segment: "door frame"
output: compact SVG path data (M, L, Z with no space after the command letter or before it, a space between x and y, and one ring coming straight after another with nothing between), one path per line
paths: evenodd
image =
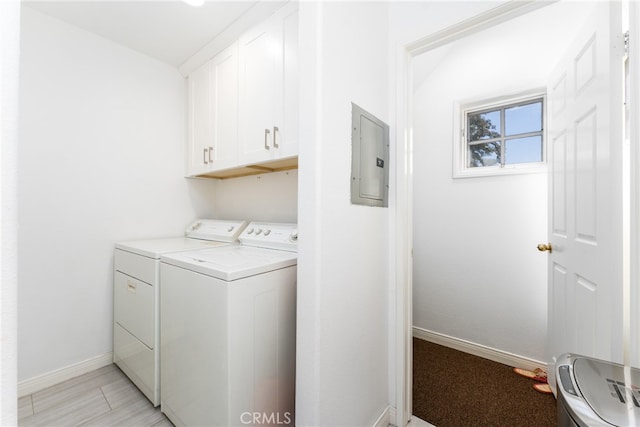
M629 125L629 138L630 142L629 155L629 210L628 227L630 239L627 248L627 255L623 261L626 274L624 286L628 300L624 308L625 319L628 323L626 332L630 338L627 348L628 353L624 355L625 363L640 367L640 317L640 145L640 120L631 120ZM628 95L629 107L629 117L638 117L640 111L640 4L634 1L629 1L629 91Z
M398 47L395 54L397 122L396 131L395 187L396 208L394 213L395 241L396 324L395 397L396 418L395 425L403 427L410 422L412 414L412 326L413 208L413 176L412 169L413 125L412 60L419 55L556 2L527 1L510 1L439 31ZM636 338L640 330L640 229L640 130L640 121L631 121L630 126L630 185L629 194L630 218L629 222L630 240L626 266L629 272L628 279L625 284L629 299L625 306L631 339L629 346L631 355L626 359L636 366L640 366L640 338ZM630 117L640 110L640 43L634 43L640 33L640 5L630 0L630 58L629 62L630 88L629 99Z

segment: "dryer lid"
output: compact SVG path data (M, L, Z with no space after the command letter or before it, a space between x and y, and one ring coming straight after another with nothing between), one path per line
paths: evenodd
M116 242L115 248L154 259L159 259L161 255L168 253L175 252L209 248L214 247L232 244L228 242L223 242L206 240L194 239L183 237L178 237L174 238L152 239L134 241Z
M609 362L588 358L579 357L574 361L574 374L577 385L585 400L597 415L610 424L616 426L623 426L640 425L640 370Z

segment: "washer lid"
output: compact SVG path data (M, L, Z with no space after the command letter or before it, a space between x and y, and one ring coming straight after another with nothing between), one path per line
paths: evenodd
M577 385L585 400L594 411L605 421L616 426L625 426L640 425L640 370L632 368L625 369L622 365L588 358L577 358L574 363L574 374Z
M297 261L297 253L279 250L268 249L239 245L231 245L223 247L169 254L160 258L162 262L180 267L226 281L232 281L296 265Z

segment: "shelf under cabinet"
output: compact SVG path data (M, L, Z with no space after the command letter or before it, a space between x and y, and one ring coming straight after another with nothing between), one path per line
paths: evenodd
M199 174L191 177L192 178L212 178L223 179L240 177L280 171L290 170L298 168L298 156L290 157L290 158L275 160L253 165L246 165L238 167Z

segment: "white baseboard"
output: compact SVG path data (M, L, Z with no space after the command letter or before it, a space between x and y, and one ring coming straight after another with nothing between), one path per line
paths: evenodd
M378 418L373 425L373 427L388 427L390 423L390 408L391 407L387 406Z
M75 377L109 365L113 363L113 354L112 352L89 359L36 377L22 381L18 383L18 397L22 397L33 393Z
M409 422L408 426L413 427L436 427L431 424L415 416L412 416ZM389 421L388 427L397 427L396 411L396 407L388 407ZM379 424L376 423L375 426L377 427Z
M531 370L538 368L546 369L548 365L544 362L528 358L468 341L413 326L413 336L417 338L461 351L504 364L508 366L523 368Z
M389 426L397 426L397 420L396 416L397 412L395 407L391 406L389 408L389 418L390 418L389 422Z

